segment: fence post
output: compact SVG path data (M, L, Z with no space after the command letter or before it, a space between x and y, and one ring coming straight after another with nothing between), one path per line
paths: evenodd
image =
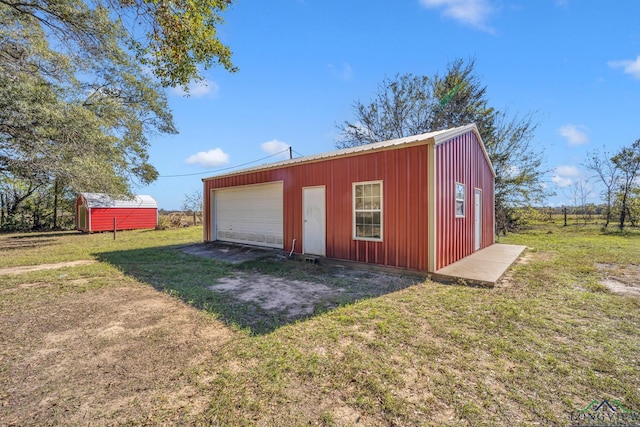
M113 225L113 239L116 240L116 219L114 216Z

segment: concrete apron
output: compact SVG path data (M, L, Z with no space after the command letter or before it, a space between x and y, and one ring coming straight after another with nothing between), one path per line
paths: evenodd
M469 283L493 287L500 278L526 248L525 246L500 244L494 244L443 268L431 274L432 279L440 281L454 281L463 280Z

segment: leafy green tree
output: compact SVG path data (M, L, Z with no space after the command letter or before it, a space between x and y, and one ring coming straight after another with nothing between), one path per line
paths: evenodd
M541 202L547 194L543 185L542 152L533 142L538 124L533 114L510 116L489 106L486 94L486 88L475 73L475 61L458 59L449 64L447 71L443 76L437 74L433 77L405 74L383 79L373 100L366 104L359 101L354 103L355 120L338 125L340 135L336 145L340 148L350 147L476 123L496 172L495 201L497 231L506 232L513 222L516 207L527 206Z
M633 218L631 207L633 204L633 197L640 184L638 181L640 180L640 139L639 139L629 146L623 147L611 160L615 166L619 170L618 185L618 198L620 206L619 229L623 230L628 219Z
M108 27L123 34L119 41L133 51L138 61L143 65L149 66L164 86L187 85L190 81L202 79L199 66L206 69L214 65L220 65L232 72L237 70L231 61L231 50L217 38L217 27L223 23L222 14L232 2L228 0L195 0L176 2L161 0L100 0L93 2L78 0L59 0L55 1L33 0L27 2L15 0L0 0L0 7L18 16L23 21L31 20L37 22L62 47L87 59L103 51L111 51L113 41L104 30Z
M98 191L125 195L133 182L148 183L157 178L158 172L148 161L149 137L157 133L176 133L163 89L123 47L128 35L110 20L108 10L98 7L90 9L64 2L48 4L63 19L70 20L70 16L85 24L69 29L68 39L63 42L56 40L51 21L44 23L42 17L22 11L21 4L8 5L0 0L0 183L5 188L18 185L34 192L45 185L59 184L57 194L68 189L75 191ZM28 196L13 197L10 188L6 194L8 199L22 203ZM12 203L6 203L5 216L18 208ZM64 44L68 49L56 50L59 44Z

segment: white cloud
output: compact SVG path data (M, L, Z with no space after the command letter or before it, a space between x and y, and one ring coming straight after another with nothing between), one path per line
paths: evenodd
M578 125L579 126L567 124L561 127L558 131L561 136L567 139L569 145L572 146L582 145L589 142L589 138L586 132L588 130L586 127Z
M580 176L580 172L578 168L574 166L569 166L563 165L562 166L558 166L555 170L556 174L568 177L576 177Z
M577 167L568 165L562 165L555 168L555 173L551 179L551 181L559 187L568 187L572 185L581 174L579 169Z
M493 8L488 0L420 0L421 4L428 8L442 8L444 15L452 18L464 24L470 25L483 31L494 32L487 24L487 21L493 10Z
M265 152L272 155L279 154L281 155L277 157L289 158L288 147L289 149L289 144L278 140L274 139L261 144L261 149Z
M627 74L631 74L634 78L640 79L640 55L634 60L609 61L608 64L611 68L622 68L623 72Z
M559 187L568 187L572 185L574 181L570 178L563 177L556 175L554 175L551 179L553 183L554 183Z
M186 163L191 164L195 164L199 165L203 167L215 167L227 164L229 161L229 155L219 148L215 148L205 152L202 151L190 156L186 159Z
M205 79L198 82L191 82L188 86L188 92L183 86L179 86L171 89L171 93L176 95L185 97L187 96L191 96L195 98L210 97L214 97L218 94L219 90L219 85L214 81Z
M329 64L328 67L329 70L333 76L338 78L338 79L347 81L353 79L353 70L349 63L345 62L340 70L332 64Z

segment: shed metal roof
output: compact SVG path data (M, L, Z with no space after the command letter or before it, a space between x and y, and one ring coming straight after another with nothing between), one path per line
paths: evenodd
M158 208L157 202L150 195L136 195L131 199L116 199L106 194L100 193L79 193L86 201L86 206L90 208Z
M270 163L203 178L203 181L210 179L281 167L296 164L312 162L337 157L349 156L376 150L393 148L412 143L433 141L435 145L442 143L455 137L466 133L472 131L478 136L483 152L494 176L496 175L481 137L475 124L473 123L464 126L406 137L392 140L385 141L316 154L278 162Z

